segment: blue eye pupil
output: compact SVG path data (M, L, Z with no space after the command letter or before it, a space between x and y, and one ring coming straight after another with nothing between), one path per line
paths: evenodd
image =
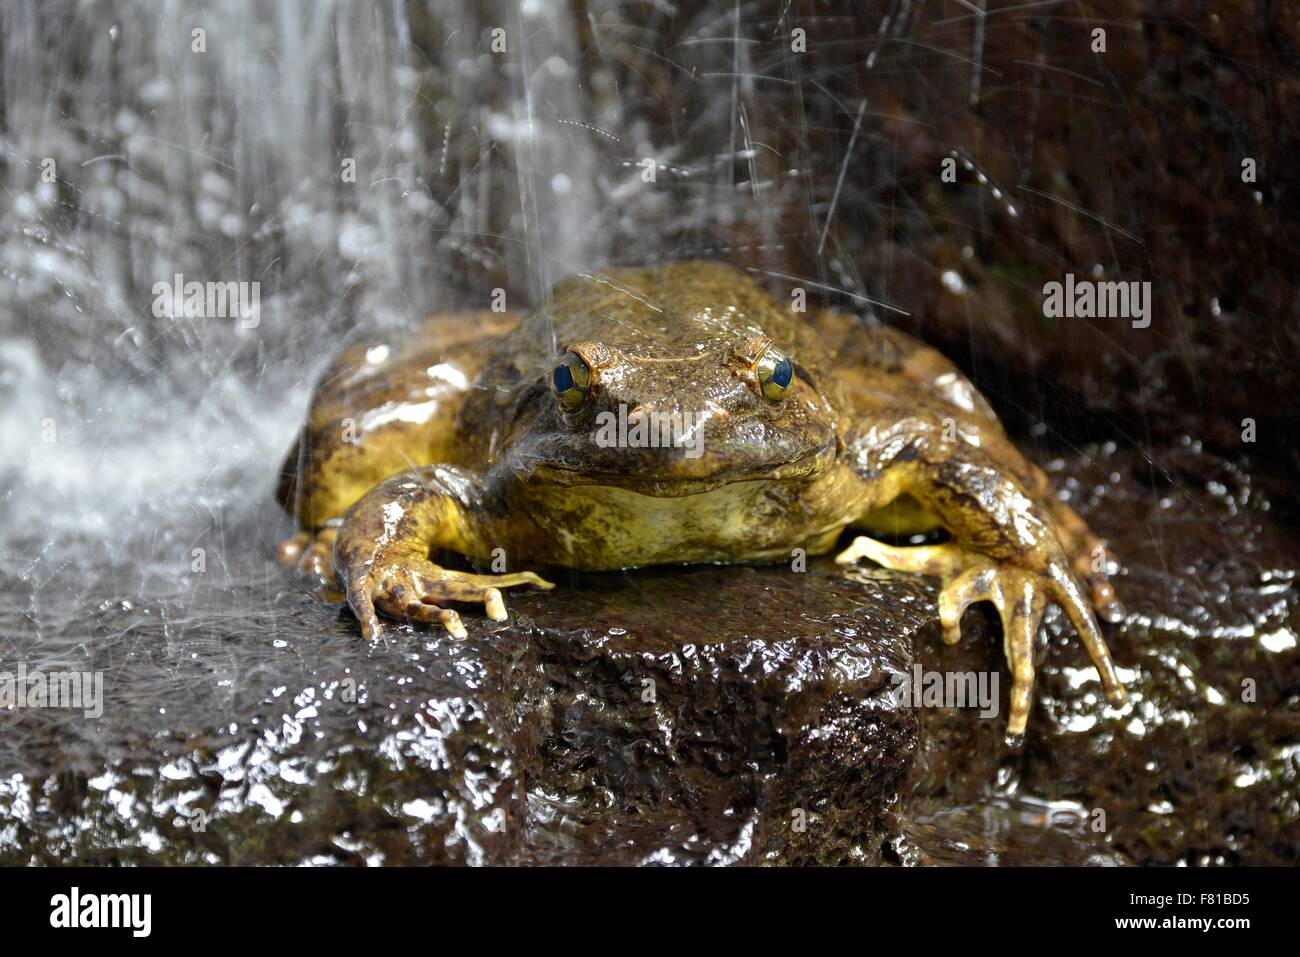
M553 379L557 392L563 393L572 388L574 384L571 371L568 366L563 364L555 368Z
M792 364L788 358L782 358L775 366L772 373L771 381L784 389L788 387L792 379Z

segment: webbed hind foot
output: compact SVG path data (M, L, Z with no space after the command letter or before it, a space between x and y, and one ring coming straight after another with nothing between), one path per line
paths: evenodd
M281 542L278 547L278 558L284 565L294 568L303 573L314 575L323 583L334 582L333 551L338 530L337 526L326 526L314 532L302 531Z
M1057 555L1035 570L967 551L952 542L937 545L905 547L892 546L860 535L835 560L844 565L864 556L889 569L935 576L944 582L937 604L945 642L952 646L960 640L960 620L967 607L978 601L990 601L998 611L1003 625L1004 651L1012 677L1011 707L1006 734L1013 739L1022 736L1027 723L1035 678L1034 639L1048 604L1057 604L1064 610L1074 626L1100 676L1108 701L1117 708L1127 700L1107 646L1101 635L1091 608L1063 555Z

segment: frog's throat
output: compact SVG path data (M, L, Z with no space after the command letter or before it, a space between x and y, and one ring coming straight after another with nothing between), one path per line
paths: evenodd
M526 482L548 483L561 486L589 486L610 487L652 497L682 497L710 492L724 486L747 482L775 482L812 479L826 473L835 461L835 446L828 446L807 453L791 461L767 466L754 466L733 471L721 470L713 474L696 477L660 477L632 472L618 473L571 468L553 463L535 463L521 478Z

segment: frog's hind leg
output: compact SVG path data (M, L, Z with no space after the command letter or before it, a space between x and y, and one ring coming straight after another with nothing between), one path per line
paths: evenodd
M1007 732L1015 738L1024 732L1032 693L1034 637L1049 602L1062 607L1097 670L1109 701L1118 708L1126 698L1085 589L1074 575L1078 548L1068 549L1065 541L1078 537L1078 532L1063 528L1048 503L1038 499L1034 483L1016 479L1021 460L1007 452L994 457L987 449L943 440L941 422L901 409L897 415L899 440L881 446L878 435L864 441L856 452L864 482L863 515L853 524L869 531L881 506L905 494L938 520L951 537L939 545L895 546L861 535L836 559L845 563L865 556L890 569L933 575L943 582L938 607L946 641L958 640L961 614L973 602L988 600L997 608L1002 621L1006 654L1013 682Z
M949 543L925 546L892 546L865 536L859 536L834 559L839 564L849 564L865 557L885 568L939 578L945 582L939 598L939 610L944 639L947 644L954 645L960 641L960 620L967 607L979 601L993 601L997 567L987 562L973 562L957 545Z
M1114 624L1124 618L1124 610L1106 571L1114 561L1112 554L1101 539L1097 537L1073 508L1059 498L1049 479L1040 467L1032 463L1027 463L1037 494L1048 508L1056 522L1056 532L1071 559L1071 568L1080 579L1088 583L1093 606L1103 620Z
M912 546L893 546L866 536L857 536L850 545L836 556L835 561L840 564L850 564L864 557L892 570L945 578L957 573L962 568L960 548L947 544Z
M1023 734L1027 723L1035 677L1034 640L1049 601L1061 605L1079 635L1114 705L1125 700L1110 655L1081 590L1064 570L1047 574L1008 567L966 550L953 542L926 546L894 546L860 535L835 560L843 565L865 557L886 568L940 578L943 584L937 603L944 641L951 646L960 642L960 618L971 604L987 600L996 607L1002 622L1004 651L1012 679L1007 734L1015 739Z
M1000 593L997 587L997 568L993 563L975 560L954 543L923 546L892 546L865 536L859 536L834 559L839 564L849 564L865 557L885 568L939 578L945 582L939 597L938 607L945 643L955 646L960 640L960 619L971 604L981 601L997 602Z
M278 557L282 563L303 573L313 575L325 584L334 581L333 550L338 531L338 524L331 524L312 532L302 531L282 541L278 547Z

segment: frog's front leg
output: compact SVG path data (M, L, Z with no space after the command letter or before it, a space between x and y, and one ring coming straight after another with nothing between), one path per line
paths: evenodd
M1034 641L1047 604L1063 607L1099 673L1110 703L1121 706L1126 698L1088 598L1073 573L1072 564L1047 508L1010 476L1019 470L991 458L985 450L965 440L946 438L942 420L899 410L891 428L872 428L851 443L854 464L867 489L868 512L906 493L937 518L950 534L950 540L938 545L898 547L860 536L836 560L844 564L865 556L888 568L940 577L943 583L938 605L945 641L954 645L960 638L960 616L971 603L988 600L997 608L1003 624L1004 650L1012 676L1011 707L1007 731L1012 737L1024 734L1034 681Z
M480 575L442 568L430 560L432 550L456 551L466 555L483 553L489 520L481 518L483 490L476 474L450 466L427 466L409 471L384 482L358 501L345 515L334 546L334 564L337 576L368 640L380 635L379 615L428 623L439 622L457 639L467 635L458 613L442 606L449 602L482 603L489 618L500 621L508 618L500 589L528 583L549 590L553 585L530 572L496 575Z

